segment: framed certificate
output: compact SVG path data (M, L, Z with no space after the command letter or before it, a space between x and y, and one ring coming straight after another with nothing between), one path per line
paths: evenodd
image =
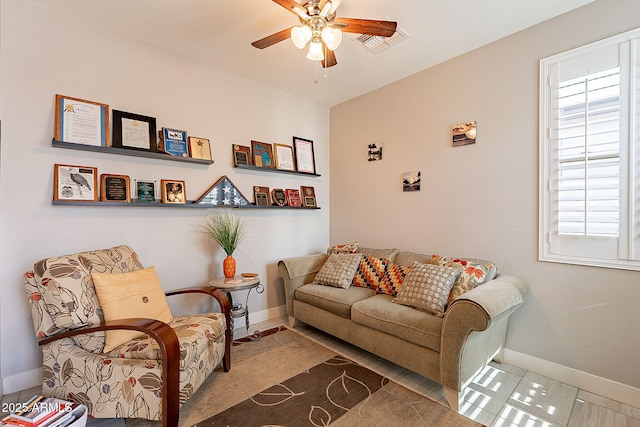
M113 147L123 148L156 152L158 151L156 135L156 118L117 110L113 110L113 130L112 143Z
M296 162L297 172L314 174L316 173L315 164L313 141L297 137L293 137L293 145Z
M53 200L78 201L98 201L98 193L97 189L98 183L97 168L93 167L56 164L54 166L54 187Z
M176 180L169 180L161 179L162 199L162 203L175 204L186 204L186 187L184 181Z
M273 148L272 144L255 141L251 141L251 145L253 157L253 162L254 166L262 167L267 168L274 168Z
M296 171L294 161L293 150L291 146L276 143L274 144L275 164L276 168L282 170Z
M130 181L129 176L124 175L102 174L101 173L100 178L101 185L100 198L101 201L112 202L131 202L130 193Z
M105 147L109 145L109 105L61 95L57 94L55 100L55 120L54 139L58 141Z
M159 147L160 151L164 152L171 155L181 157L189 157L189 150L187 144L187 135L186 131L167 128L163 127L160 132L160 140Z
M203 159L208 160L212 160L212 156L210 146L210 142L208 139L196 137L189 136L188 139L189 156L193 158Z

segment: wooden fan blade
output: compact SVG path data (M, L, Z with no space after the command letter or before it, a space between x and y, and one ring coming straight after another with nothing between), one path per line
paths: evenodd
M322 67L324 68L328 68L337 65L337 62L336 57L334 52L330 50L325 48L326 47L323 42L323 50L325 53L325 58L322 62Z
M389 21L373 20L346 18L336 18L335 22L339 24L346 24L346 27L340 29L345 32L364 34L377 36L388 37L392 36L395 32L397 26L397 22Z
M276 3L293 13L304 18L309 18L304 7L295 1L293 0L272 0Z
M261 49L268 47L285 40L290 37L291 29L292 27L285 29L266 37L251 43L254 47Z

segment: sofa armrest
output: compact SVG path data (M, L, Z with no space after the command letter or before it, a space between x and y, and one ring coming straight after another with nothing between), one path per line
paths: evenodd
M287 312L289 316L294 316L293 311L293 299L295 290L299 287L305 284L310 283L314 280L316 274L324 264L328 256L325 254L314 254L306 256L285 259L278 262L278 268L283 280L285 288L286 306Z
M527 294L527 286L519 279L512 276L500 275L494 279L462 295L453 301L445 313L442 327L440 360L441 364L441 383L447 387L459 392L464 384L503 347L509 315L521 305Z

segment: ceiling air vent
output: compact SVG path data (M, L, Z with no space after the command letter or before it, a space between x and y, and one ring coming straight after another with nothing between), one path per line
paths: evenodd
M408 34L397 26L395 33L391 37L385 38L385 37L363 34L354 39L359 45L372 54L377 54L408 37Z

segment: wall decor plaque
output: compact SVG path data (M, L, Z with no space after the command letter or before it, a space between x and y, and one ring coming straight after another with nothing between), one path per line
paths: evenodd
M274 148L275 160L275 166L277 169L284 170L294 171L296 170L294 162L293 148L290 146L276 143L273 144Z
M98 183L98 171L95 167L54 164L54 187L53 200L78 201L98 201L98 193L97 189Z
M145 203L154 203L159 197L160 192L158 186L158 180L149 178L133 178L132 190L133 196L136 202Z
M302 201L300 197L300 191L297 189L286 189L285 191L288 205L294 207L298 207L302 206Z
M304 207L313 207L313 208L317 207L315 192L314 187L308 186L300 186L300 192L302 196L302 203Z
M273 203L279 206L285 206L287 203L286 193L285 193L284 189L278 188L274 188L271 192Z
M243 146L235 144L233 146L234 162L234 166L243 165L253 165L251 154L251 148L248 146Z
M210 147L210 142L208 139L190 136L189 135L188 140L189 156L193 158L203 159L208 160L212 160L211 148Z
M273 148L272 144L256 141L251 141L251 146L253 157L252 157L254 166L262 167L267 168L274 168L274 163Z
M271 206L271 203L269 187L259 186L254 186L254 197L256 206Z
M159 150L170 155L181 157L189 157L189 149L187 143L187 135L186 131L168 128L163 127L159 133L160 139L159 146Z
M100 176L101 187L100 196L100 201L113 202L131 202L130 193L130 181L129 176L124 175L102 174Z

